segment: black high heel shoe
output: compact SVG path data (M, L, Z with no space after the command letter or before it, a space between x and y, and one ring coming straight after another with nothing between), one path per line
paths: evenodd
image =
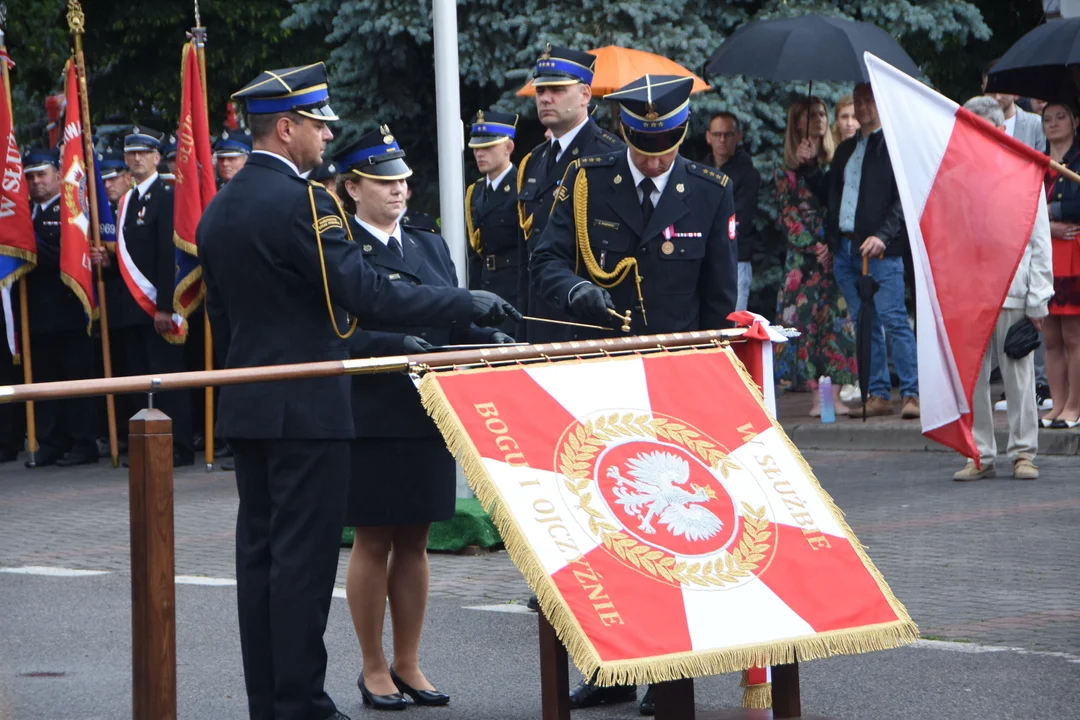
M377 695L370 692L364 682L362 672L357 681L357 684L362 696L363 703L370 706L376 710L403 710L409 705L400 692L387 695ZM398 680L391 670L396 685Z
M391 677L397 688L404 694L410 696L417 706L442 706L448 704L450 700L450 695L436 690L416 690L403 681L391 667L390 670Z

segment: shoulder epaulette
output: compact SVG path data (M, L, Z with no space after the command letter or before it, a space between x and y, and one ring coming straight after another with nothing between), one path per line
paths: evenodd
M610 166L616 164L620 155L619 151L607 153L587 156L574 162L581 164L579 165L586 168Z
M599 128L599 132L597 138L603 142L616 148L624 146L622 139L613 133L603 128Z
M693 174L707 179L725 188L729 182L729 177L722 172L703 164L691 162L686 165L687 170Z

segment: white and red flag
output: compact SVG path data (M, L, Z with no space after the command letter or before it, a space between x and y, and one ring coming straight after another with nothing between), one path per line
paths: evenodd
M763 404L763 398L731 350L725 348L427 374L420 385L421 398L461 462L476 494L492 516L513 559L539 597L540 604L577 666L588 676L598 670L598 683L651 682L736 671L752 667L901 646L917 639L916 628L805 463Z
M972 395L993 330L1032 231L1042 198L1042 181L1049 159L919 82L867 52L866 61L903 208L912 253L916 287L918 364L923 434L979 463L979 455L972 436Z

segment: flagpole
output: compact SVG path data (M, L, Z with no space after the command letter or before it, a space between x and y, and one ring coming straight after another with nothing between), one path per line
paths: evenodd
M209 127L209 108L205 51L206 35L206 28L202 26L198 0L194 1L196 27L192 28L192 35L195 45L207 119L207 127ZM205 460L207 472L213 468L215 453L214 430L214 392L212 387L205 387L204 392L205 406L204 425ZM209 316L205 309L204 299L203 325L204 343L204 365L206 370L213 370L213 342Z
M25 275L18 280L18 289L20 304L21 360L23 368L23 380L25 384L33 384L31 347L30 338L30 324L28 312L28 296ZM9 116L14 118L9 69L7 60L6 41L2 28L0 28L0 70ZM31 467L36 466L36 453L38 449L36 434L35 411L33 402L27 402L26 407L27 437L27 449L29 453L29 463Z
M98 249L102 249L96 192L96 155L93 146L82 38L85 27L85 17L78 0L68 0L67 22L74 39L76 69L81 113L82 133L86 158L87 189L90 214L92 245ZM112 378L111 350L107 316L106 295L103 271L100 263L96 268L96 278L104 373L105 378ZM110 455L114 469L119 467L119 456L114 395L106 395L107 415Z

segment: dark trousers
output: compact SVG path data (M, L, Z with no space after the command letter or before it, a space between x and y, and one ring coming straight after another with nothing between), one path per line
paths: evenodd
M138 325L114 330L112 334L117 350L123 354L122 375L164 374L185 371L183 346L171 344L158 334L151 325ZM192 414L190 390L155 393L154 405L172 419L175 456L187 459L194 457ZM128 418L147 405L145 396L128 396L123 411Z
M228 439L234 451L239 502L236 536L237 588L241 647L251 720L318 720L335 713L335 705L324 689L327 655L323 640L337 568L342 526L348 491L349 441L343 440Z
M5 455L13 451L19 452L24 448L25 425L25 406L21 403L0 403L0 455ZM15 367L5 338L4 327L0 325L0 386L17 384L22 382L22 367Z
M96 446L98 407L103 401L96 397L43 401L35 403L35 420L41 454L58 457L69 451L75 454L97 458ZM94 343L84 329L66 331L31 333L31 351L34 383L87 379L93 377L96 366L94 358Z

